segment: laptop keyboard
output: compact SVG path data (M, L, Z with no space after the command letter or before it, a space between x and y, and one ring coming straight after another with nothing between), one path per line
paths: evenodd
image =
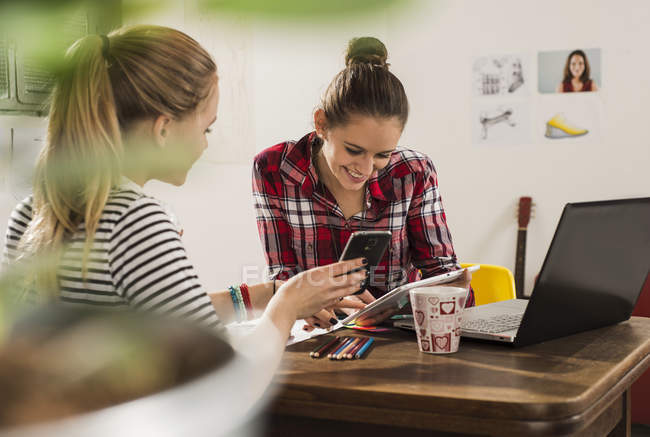
M487 333L498 333L513 329L517 329L520 325L523 314L509 314L499 315L487 318L464 320L460 323L463 330Z

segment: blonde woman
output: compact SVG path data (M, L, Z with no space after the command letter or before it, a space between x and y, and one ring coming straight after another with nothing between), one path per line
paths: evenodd
M35 275L33 288L47 300L59 300L67 304L119 308L131 308L162 313L189 320L221 330L222 322L245 318L252 312L261 312L259 328L267 340L265 344L280 355L295 319L309 316L327 306L356 306L342 299L356 290L365 277L365 270L351 272L364 264L358 259L308 271L286 282L276 281L256 285L236 287L208 294L203 289L170 217L159 201L145 193L142 186L152 178L178 186L183 184L188 171L207 146L206 134L216 119L219 96L217 68L210 56L196 41L179 31L159 26L136 26L117 30L106 36L90 35L78 41L68 50L64 72L57 82L51 104L47 143L41 153L36 166L33 194L16 207L10 218L3 259L7 265L22 260L54 259L54 268L41 270Z

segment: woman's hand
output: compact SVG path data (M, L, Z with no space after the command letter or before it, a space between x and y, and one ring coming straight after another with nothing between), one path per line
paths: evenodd
M390 308L371 316L362 316L355 322L361 326L372 326L380 323L399 312L399 308ZM469 290L472 274L467 270L465 270L462 276L454 281L441 285L464 288Z
M347 314L351 314L363 308L368 304L356 296L349 296L342 299L332 307L323 309L310 317L305 318L306 323L303 327L303 330L310 331L316 328L328 328L339 322L335 313L334 314L334 309L338 309Z
M294 310L297 318L303 318L312 316L324 308L336 308L349 302L341 299L357 291L367 275L367 269L362 268L367 261L360 259L344 261L302 272L286 281L276 292L276 296L283 301L283 304ZM352 271L361 268L359 272Z

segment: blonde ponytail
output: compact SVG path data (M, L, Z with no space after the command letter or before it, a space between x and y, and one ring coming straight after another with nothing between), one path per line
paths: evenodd
M102 39L96 35L90 35L74 43L66 54L66 68L62 73L55 87L52 100L46 145L39 156L34 177L33 218L21 242L24 257L32 258L36 254L53 262L38 263L39 267L36 277L36 288L51 293L57 293L56 264L66 236L76 231L80 223L84 222L87 236L83 257L84 273L86 262L99 220L112 188L119 181L123 151L120 131L108 69L107 62L102 53Z
M191 37L174 29L160 26L140 25L118 29L107 36L89 35L76 42L66 53L66 67L57 82L52 98L47 142L38 159L34 182L33 217L19 245L24 257L37 262L36 289L45 291L52 296L58 294L57 265L67 238L85 223L86 240L81 270L85 276L86 263L101 216L112 188L118 184L123 168L123 152L122 133L136 120L153 119L162 114L178 119L195 111L200 102L207 98L216 83L216 66L210 55Z

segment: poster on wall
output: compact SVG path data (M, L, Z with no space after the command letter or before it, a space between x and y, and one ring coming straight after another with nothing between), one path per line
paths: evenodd
M536 125L536 137L548 142L581 142L595 140L600 131L602 104L598 91L602 89L601 62L601 50L597 48L586 49L572 48L563 50L538 52L538 90L541 95L538 107Z
M599 138L601 129L602 109L602 103L596 92L582 95L580 99L566 94L558 95L540 96L535 124L535 142L552 143L558 144L592 142Z
M520 54L503 54L476 57L472 63L472 70L471 81L473 102L470 122L472 143L478 145L516 145L529 143L531 130L530 125L531 116L529 99L531 82L529 75L528 63L526 57Z
M496 145L516 145L529 142L530 138L530 109L527 101L521 101L505 102L501 101L495 102L486 101L484 102L475 102L472 114L472 124L471 128L472 139L474 144Z
M472 72L472 76L474 96L519 96L528 93L529 80L523 56L514 54L512 55L490 56L484 56L476 58L473 63Z
M543 94L554 93L595 92L602 88L601 69L601 50L597 48L589 49L573 49L538 52L538 91Z

